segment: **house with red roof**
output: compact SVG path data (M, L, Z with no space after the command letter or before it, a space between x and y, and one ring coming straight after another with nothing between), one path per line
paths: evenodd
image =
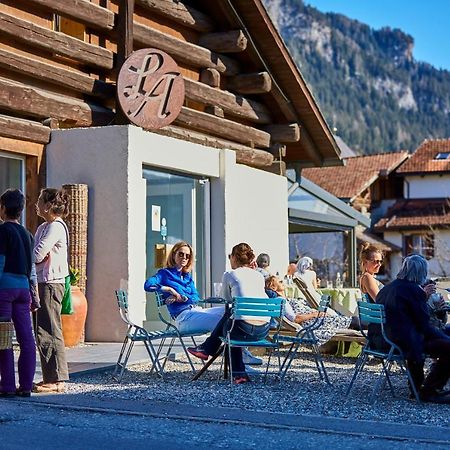
M349 204L358 211L366 215L370 216L372 224L376 223L396 201L399 197L403 197L403 187L402 180L396 176L395 171L410 157L406 151L394 153L389 153L343 158L344 165L340 166L317 168L306 168L302 170L302 176ZM387 253L387 261L384 267L384 278L391 278L393 273L389 266L390 255L400 255L401 247L392 242L388 242L375 234L359 228L356 233L358 240L371 242Z
M396 170L396 174L403 185L403 196L392 204L385 213L375 224L374 231L382 233L385 240L402 248L402 256L412 253L421 253L430 261L430 276L450 276L450 139L425 140L407 161ZM399 254L391 261L393 272L400 267L401 259Z

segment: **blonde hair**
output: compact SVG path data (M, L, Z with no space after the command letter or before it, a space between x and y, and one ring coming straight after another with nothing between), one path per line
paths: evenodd
M183 266L182 271L185 273L190 272L192 269L194 258L194 254L192 246L188 243L184 241L180 241L175 244L171 250L167 258L166 266L167 268L171 268L176 267L175 256L178 251L183 247L188 247L190 250L190 256L188 264L184 267Z
M368 242L364 242L361 244L359 257L360 259L360 268L361 272L364 272L364 263L372 259L374 253L379 253L383 258L384 256L384 252L376 246Z

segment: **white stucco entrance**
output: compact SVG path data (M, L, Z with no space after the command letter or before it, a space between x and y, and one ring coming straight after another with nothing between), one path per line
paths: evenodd
M236 163L234 151L216 149L151 133L134 126L111 126L98 128L58 130L52 132L51 142L47 147L47 185L55 187L68 183L86 183L89 187L87 295L89 308L86 330L86 341L119 341L123 339L124 327L119 316L113 291L126 284L129 292L131 318L140 325L145 321L146 301L143 289L148 255L146 255L146 183L143 177L143 167L158 169L207 178L210 184L210 281L218 281L227 267L227 255L234 244L247 241L257 253L264 252L271 254L271 270L284 275L288 261L288 228L287 183L286 178Z

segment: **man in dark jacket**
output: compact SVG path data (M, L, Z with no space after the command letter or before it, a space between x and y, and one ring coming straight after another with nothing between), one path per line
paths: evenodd
M376 303L385 304L386 318L385 330L388 337L401 348L405 355L410 372L421 399L427 401L441 403L450 403L450 392L442 391L450 377L450 337L431 325L427 304L427 294L421 286L426 280L428 268L428 264L425 258L420 255L411 255L405 259L396 280L381 289L376 298ZM425 354L437 359L426 378L424 380L424 362Z

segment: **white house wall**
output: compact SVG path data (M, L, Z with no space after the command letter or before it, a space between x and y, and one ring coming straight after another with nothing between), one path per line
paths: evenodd
M60 130L52 132L51 142L47 147L47 186L58 186L68 183L86 183L89 188L87 294L89 309L86 327L86 341L119 341L123 338L124 326L120 320L113 291L121 286L128 288L131 319L141 325L145 319L145 295L143 289L146 264L145 246L146 234L145 214L146 186L142 174L143 165L207 177L211 183L211 280L218 281L228 264L226 256L236 243L245 241L252 245L256 252L268 252L272 259L272 269L284 274L288 259L287 187L286 178L235 163L235 152L228 150L218 150L148 132L133 126L112 126L99 128Z
M428 198L439 198L450 197L450 176L431 175L427 174L426 176L409 176L405 177L404 188L404 197L413 199Z
M450 230L434 230L434 249L435 247L434 257L429 260L429 277L435 277L450 276ZM385 240L402 248L403 244L403 235L399 232L384 232L384 238ZM391 274L392 278L395 278L401 267L402 261L402 255L398 254L393 254L390 259L391 263Z

